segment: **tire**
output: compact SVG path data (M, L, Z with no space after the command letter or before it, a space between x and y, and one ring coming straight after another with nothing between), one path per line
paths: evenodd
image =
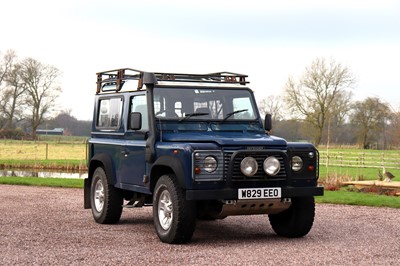
M94 219L97 223L104 224L112 224L117 223L120 219L122 212L123 196L122 198L121 193L108 182L107 177L103 168L98 166L94 172L91 185L90 201L91 205L92 212Z
M289 209L277 214L270 214L269 217L270 224L277 235L286 237L291 238L297 238L302 237L308 234L312 227L314 219L315 213L315 206L314 197L302 197L300 198L292 198L292 203Z
M186 200L185 197L184 190L180 188L174 175L162 175L156 184L156 185L153 197L153 216L155 228L158 236L163 243L172 243L177 244L189 242L191 239L195 228L196 214L195 202Z

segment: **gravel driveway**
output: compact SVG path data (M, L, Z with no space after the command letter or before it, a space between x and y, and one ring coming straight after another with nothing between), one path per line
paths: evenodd
M299 239L288 239L276 236L273 232L266 216L237 216L215 221L199 221L191 243L184 245L171 245L160 243L154 229L150 207L124 210L120 223L115 225L100 225L95 223L89 210L83 210L83 189L67 189L0 185L0 265L228 265L399 265L400 257L400 213L398 209L345 206L324 204L317 205L314 227L306 237Z

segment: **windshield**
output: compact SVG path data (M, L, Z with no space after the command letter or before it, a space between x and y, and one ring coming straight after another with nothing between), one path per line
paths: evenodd
M257 115L250 91L243 89L195 88L176 88L154 87L154 106L156 119L165 120L175 120L181 122L188 121L192 122L197 121L218 121L223 122L238 121L253 121L257 120Z

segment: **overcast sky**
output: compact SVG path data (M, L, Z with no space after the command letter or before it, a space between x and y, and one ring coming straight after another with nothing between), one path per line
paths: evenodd
M148 71L203 73L223 71L237 72L249 75L250 86L255 92L257 101L269 95L280 95L289 75L297 79L315 58L332 59L350 68L357 82L353 90L355 100L362 100L368 97L380 97L398 111L400 104L400 1L390 0L368 1L345 0L325 1L298 0L260 1L251 0L243 1L184 1L84 0L55 1L47 0L0 0L0 54L9 49L15 50L20 58L31 57L60 69L63 73L60 79L63 92L59 100L62 109L72 109L72 114L79 119L91 119L95 89L96 72L127 67Z

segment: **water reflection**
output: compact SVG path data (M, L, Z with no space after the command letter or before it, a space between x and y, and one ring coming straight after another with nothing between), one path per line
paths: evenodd
M0 176L11 177L27 177L48 178L72 178L83 179L87 177L87 172L57 172L53 171L33 170L17 170L5 169L1 169L0 172Z

